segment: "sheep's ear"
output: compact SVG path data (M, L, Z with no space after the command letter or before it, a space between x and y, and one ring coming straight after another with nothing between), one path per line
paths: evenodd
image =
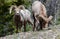
M12 10L16 9L18 7L16 5L12 5L9 9L9 13L11 14Z

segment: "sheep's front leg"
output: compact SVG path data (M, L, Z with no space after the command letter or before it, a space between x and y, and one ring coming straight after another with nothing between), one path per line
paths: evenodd
M48 29L48 22L43 21L42 25L42 29Z
M26 21L24 21L24 32L26 32Z
M33 31L36 30L37 23L39 22L36 16L35 17L34 22Z
M22 22L20 22L20 28L19 26L20 30L21 31L22 26Z
M18 23L16 23L16 33L18 33Z
M33 24L33 32L35 29L35 25L36 21L34 13L33 15L34 19Z

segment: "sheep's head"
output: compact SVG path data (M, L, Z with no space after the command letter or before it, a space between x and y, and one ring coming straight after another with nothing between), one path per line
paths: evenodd
M10 8L10 15L13 10L15 14L20 14L21 9L22 10L25 10L25 7L22 5L21 5L17 7L16 5L12 5Z
M20 12L20 9L18 8L17 8L13 11L17 14L21 13Z
M18 6L19 9L24 10L26 8L22 5Z
M9 11L10 15L13 10L15 13L19 13L20 9L15 5L12 5L10 8L10 13Z

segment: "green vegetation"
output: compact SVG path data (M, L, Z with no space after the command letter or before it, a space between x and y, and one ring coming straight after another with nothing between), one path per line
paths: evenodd
M9 13L9 9L11 5L17 5L18 6L22 4L27 8L30 6L28 5L32 5L31 4L29 0L0 0L0 36L7 35L15 33L16 29L16 28L13 21L13 17L14 13L10 14ZM29 29L30 28L27 28L27 32Z
M60 18L58 18L56 24L56 25L60 24Z

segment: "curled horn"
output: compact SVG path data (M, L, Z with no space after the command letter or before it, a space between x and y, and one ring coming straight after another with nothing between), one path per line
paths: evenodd
M24 10L26 8L22 5L18 6L18 8Z
M9 10L10 15L11 14L12 10L16 9L18 7L16 5L12 5Z

